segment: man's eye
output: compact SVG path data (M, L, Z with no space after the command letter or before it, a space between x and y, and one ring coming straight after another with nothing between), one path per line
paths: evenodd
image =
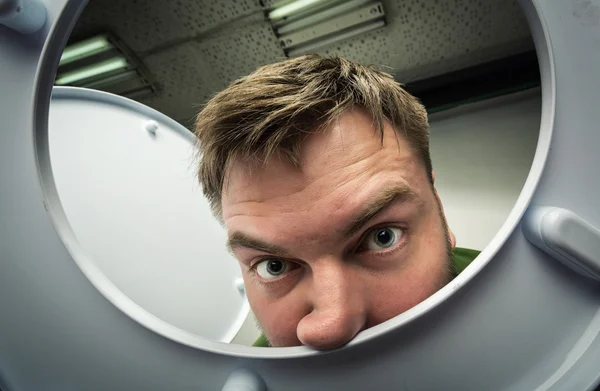
M401 239L403 232L400 228L393 228L387 227L373 230L368 236L365 245L366 249L371 250L382 250L394 246Z
M268 259L258 263L256 266L256 271L261 278L266 279L272 279L280 276L284 273L289 269L289 263L283 260L279 259Z

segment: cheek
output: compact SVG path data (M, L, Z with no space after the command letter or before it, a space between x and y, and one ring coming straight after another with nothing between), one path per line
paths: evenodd
M375 278L369 282L369 288L366 293L369 297L370 309L368 323L368 328L388 320L408 310L431 296L447 282L447 262L445 245L439 239L433 241L421 239L410 256L410 264L401 270L397 270Z
M370 309L367 323L369 328L388 320L408 310L426 299L434 293L440 288L439 277L437 274L429 273L422 273L421 270L412 270L405 273L400 277L381 277L371 285L367 293L369 297Z
M302 318L309 312L304 300L296 300L292 297L285 297L274 300L267 297L262 293L260 287L250 285L247 289L248 300L255 316L264 333L273 346L299 346L301 344L297 337L297 326Z

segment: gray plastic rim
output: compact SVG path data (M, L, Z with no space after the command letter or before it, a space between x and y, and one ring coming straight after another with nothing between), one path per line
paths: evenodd
M45 198L45 205L54 226L70 255L87 278L98 291L117 308L144 327L168 339L190 347L217 354L236 357L267 359L287 359L311 356L320 352L305 347L259 348L215 342L193 334L171 325L149 313L132 301L111 283L86 255L76 240L59 200L53 178L49 155L48 140L48 114L52 88L61 53L76 22L86 4L87 0L70 0L49 33L35 77L36 92L34 97L35 107L34 136L39 178ZM537 187L545 166L552 136L556 101L556 86L554 60L546 27L536 5L531 0L519 0L520 4L527 18L534 41L540 66L542 82L542 113L539 137L532 165L522 190L510 213L498 232L473 263L453 281L424 301L407 311L381 324L364 331L340 350L350 349L410 323L445 302L450 296L471 281L492 259L514 231L527 209ZM171 123L175 121L154 110L123 97L113 96L114 102L140 111L139 104L152 117Z

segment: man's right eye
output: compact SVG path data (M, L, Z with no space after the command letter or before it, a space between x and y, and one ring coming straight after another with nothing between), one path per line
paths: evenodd
M255 266L257 274L264 279L272 279L276 278L280 276L287 271L290 267L289 262L284 260L273 258L275 259L266 259L260 262Z

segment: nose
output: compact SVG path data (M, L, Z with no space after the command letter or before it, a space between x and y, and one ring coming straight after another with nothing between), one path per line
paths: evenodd
M364 301L359 285L340 264L331 263L327 265L321 264L319 268L313 268L309 296L313 310L302 318L297 327L297 337L302 344L319 350L334 349L347 343L359 332L365 328L366 320Z

